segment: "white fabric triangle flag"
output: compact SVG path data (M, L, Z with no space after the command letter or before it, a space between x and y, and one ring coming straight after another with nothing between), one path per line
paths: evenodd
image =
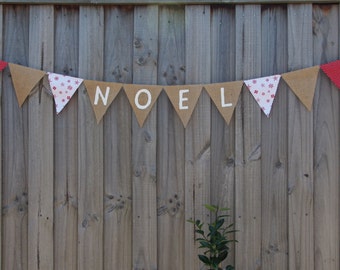
M64 75L53 73L48 72L48 77L51 90L55 101L55 105L57 114L63 109L77 90L83 81L83 79Z
M244 82L266 116L269 117L269 116L276 93L281 76L282 75L273 75L271 76L263 77L249 80L245 80Z

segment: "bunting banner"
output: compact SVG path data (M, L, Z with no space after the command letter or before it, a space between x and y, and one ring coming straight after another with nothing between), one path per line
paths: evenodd
M1 61L0 59L0 71L4 70L8 63L4 61Z
M98 123L100 122L109 107L123 86L123 84L117 83L113 83L97 81L89 80L84 80L84 84L89 96L91 103L92 107L94 111L97 122Z
M133 110L137 120L138 124L142 127L159 96L164 90L178 115L184 127L186 127L196 106L203 89L206 91L227 124L229 124L236 106L244 84L251 93L257 103L265 115L269 117L276 95L279 83L282 79L296 95L304 106L311 112L318 75L320 69L327 75L337 88L340 88L340 59L320 66L315 66L285 73L239 81L191 85L173 85L169 86L155 85L124 84L120 83L88 80L35 69L3 61L0 61L0 72L8 65L19 106L21 107L29 95L46 74L48 76L49 84L55 103L56 113L59 114L68 103L83 82L87 91L94 114L98 124L118 94L123 89Z
M255 79L249 80L244 81L247 87L266 116L269 117L269 116L271 109L276 93L281 76L282 75L272 75L274 76L263 77Z
M188 85L184 86L178 85L180 86L169 86L165 87L165 91L184 126L186 127L193 112L198 100L202 90L202 85Z
M154 86L150 85L146 86L144 85L128 84L124 84L124 89L129 101L132 108L135 114L140 127L142 127L146 119L162 90L162 86Z
M319 71L319 66L312 67L303 69L282 74L282 77L291 89L296 95L308 110L311 111L313 102L318 73Z
M220 83L205 85L203 86L212 100L225 121L229 124L238 101L244 82L242 81L236 81L234 82Z
M19 106L20 108L28 96L31 92L37 85L45 75L47 73L40 70L35 69L26 67L20 65L9 63L9 66L13 84L16 94Z
M323 71L330 79L335 85L336 87L340 89L340 60L339 60L326 64L321 65L320 67Z
M60 113L61 111L69 101L74 94L76 92L80 85L83 81L83 79L73 77L69 76L52 73L48 72L48 78L50 86L55 102L56 114Z

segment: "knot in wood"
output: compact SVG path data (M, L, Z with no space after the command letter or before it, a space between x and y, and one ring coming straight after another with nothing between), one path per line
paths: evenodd
M135 38L133 43L135 48L141 48L142 47L142 43L140 38Z

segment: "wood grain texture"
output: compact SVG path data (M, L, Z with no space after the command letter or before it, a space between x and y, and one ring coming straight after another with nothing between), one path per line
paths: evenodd
M338 270L340 266L339 139L340 92L320 70L312 112L308 112L284 81L281 81L269 119L264 115L246 87L244 87L231 123L227 125L204 90L186 129L163 91L142 128L138 126L125 92L121 91L110 106L101 122L97 125L86 89L82 86L61 113L56 116L53 99L45 89L36 87L20 109L16 98L10 72L7 67L1 74L1 169L1 269L17 270L38 269L172 269L203 269L196 255L201 251L195 243L193 226L185 220L193 218L209 221L210 217L203 204L210 203L232 207L230 222L235 221L237 243L233 246L226 264L234 264L237 269L285 270L289 269ZM158 85L179 85L234 81L281 73L330 62L339 58L339 4L247 5L186 5L162 5L153 5L4 5L0 6L0 33L0 53L5 61L47 71L100 81Z
M294 94L290 90L288 102L288 150L290 154L288 161L288 193L289 245L289 269L314 269L313 223L313 119L312 114L301 104ZM314 65L313 64L312 37L312 5L307 4L305 5L288 5L288 70L294 70Z
M339 197L340 188L339 183L339 148L340 136L339 138L340 123L338 119L339 111L339 91L327 77L320 71L319 82L314 99L314 168L314 243L314 268L335 270L340 268L339 233L340 228L339 224L340 220ZM339 29L333 26L339 25L339 7L335 5L324 6L320 5L313 6L313 48L314 64L321 64L336 60L339 56Z
M94 114L85 88L82 85L78 90L78 170L78 260L78 269L103 269L103 263L103 181L103 123L96 124ZM94 8L88 7L80 7L79 12L79 77L95 80L103 80L104 54L104 8L99 6Z
M236 229L240 231L237 235L238 242L236 248L235 269L261 269L261 158L262 154L261 141L261 110L252 96L244 85L241 98L236 108L236 124L235 137L236 151L235 155L236 159L235 180L235 203ZM254 5L240 6L239 4L236 8L236 79L246 79L255 78L261 75L261 6Z
M148 269L152 270L157 269L157 197L157 177L156 149L157 141L157 104L155 104L151 111L142 128L138 124L134 115L132 118L132 161L133 175L132 179L133 209L133 237L132 241L133 251L133 269ZM144 84L157 84L157 78L158 40L158 6L136 6L134 12L134 39L133 43L134 47L133 52L133 83Z
M226 220L227 224L234 223L235 217L234 207L235 169L235 122L233 117L229 126L221 116L215 105L212 105L211 109L211 202L212 204L230 208L229 215L232 216ZM235 81L235 58L233 52L235 52L235 10L227 7L222 8L214 6L211 11L211 42L211 82ZM224 265L235 265L234 243L230 244L231 249L227 260ZM229 235L230 239L236 238L235 234Z
M103 122L104 128L104 233L104 269L108 270L113 269L132 269L132 184L131 161L132 157L131 142L132 137L131 132L131 121L132 113L131 108L123 90L120 93L116 98L105 115ZM105 64L104 75L105 81L112 81L126 83L132 83L132 63L133 59L132 55L133 33L133 7L113 7L105 9L105 43L104 54L106 55L104 63Z
M184 142L184 128L165 92L158 99L157 124L157 157L158 162L157 171L157 204L158 224L158 269L170 270L171 269L184 269L184 261L186 253L184 249L184 226L185 222L184 215L184 155L185 151ZM169 7L165 6L160 8L159 15L160 19L159 26L159 59L158 84L167 85L184 84L185 76L185 12L184 7Z
M211 158L210 153L211 149L210 140L211 110L211 105L209 97L206 92L202 92L195 109L187 126L185 132L185 220L192 219L199 219L205 223L210 219L208 210L204 208L204 204L210 204L210 166ZM209 5L198 5L196 6L186 6L185 11L185 35L186 47L185 51L186 71L186 84L195 83L209 83L211 79L211 50L209 37L210 35L210 27L211 11ZM194 230L192 224L187 222L185 225L185 248L186 252L185 265L185 269L199 269L199 263L197 255L199 253L198 244L194 242Z
M77 95L74 95L62 112L55 116L54 121L54 154L55 158L54 165L56 169L54 179L54 259L54 269L77 269L78 212L78 109L78 100ZM55 10L55 36L54 69L55 73L77 77L78 73L79 25L79 12L78 8L72 8L60 7Z
M261 193L262 213L262 260L263 264L262 269L278 269L286 270L288 267L288 232L287 222L288 214L287 172L288 144L287 108L288 98L287 94L289 90L285 84L281 83L278 88L269 119L262 113L262 129L261 133L262 139L262 156L261 160L262 166L262 189ZM262 10L262 75L266 76L284 73L287 69L287 40L281 38L287 35L287 9L281 6L277 7L271 6Z
M2 3L19 4L59 4L66 5L64 4L79 5L114 5L143 5L150 4L171 5L175 5L182 4L180 5L201 4L239 4L278 4L293 3L297 4L306 3L338 3L338 0L285 0L287 1L279 0L212 0L208 1L204 0L141 0L143 1L137 0L80 0L43 0L44 1L36 0L3 0Z
M5 69L3 72L2 113L2 126L3 130L2 135L2 198L2 260L1 269L16 269L20 270L27 269L27 241L28 233L27 229L28 215L28 197L27 168L28 164L27 153L28 146L27 101L20 110L19 108L9 70ZM4 36L3 53L6 60L15 63L27 64L28 58L28 23L29 19L28 7L5 6L3 11L4 13Z
M28 246L34 248L28 248L28 270L47 269L53 269L53 164L54 160L53 145L54 138L53 121L53 100L42 85L47 85L47 78L45 77L43 82L38 85L28 100L28 137L30 138L28 148ZM53 6L38 6L30 6L29 43L29 49L28 53L29 57L28 65L33 68L45 70L53 70L54 32L54 10Z

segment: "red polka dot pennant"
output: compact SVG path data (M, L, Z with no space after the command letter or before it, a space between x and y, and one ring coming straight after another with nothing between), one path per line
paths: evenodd
M48 77L52 93L55 101L55 105L57 114L61 112L61 111L69 101L80 85L83 81L83 79L54 73L48 73Z
M266 116L269 117L269 116L276 93L281 76L282 75L273 75L271 76L263 77L255 79L247 80L244 81L244 82Z

